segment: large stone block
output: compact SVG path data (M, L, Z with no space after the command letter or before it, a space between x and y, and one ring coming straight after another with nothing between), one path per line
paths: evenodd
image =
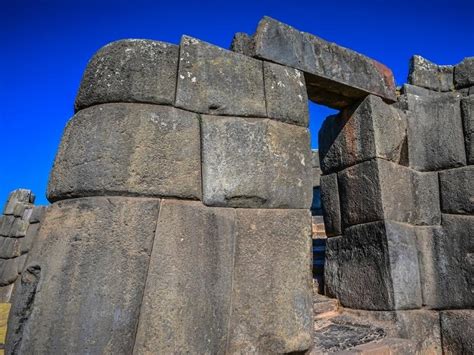
M321 168L324 173L334 172L363 161L378 157L399 163L406 164L406 118L402 112L385 103L379 98L375 96L368 96L361 104L351 110L347 110L336 116L330 116L325 120L319 133L319 145L321 161Z
M296 69L283 66L268 62L263 62L265 89L265 93L268 117L285 122L307 127L309 123L309 119L307 91L304 82L304 77L302 72Z
M199 202L168 200L162 200L157 228L157 233L151 258L134 352L138 354L156 353L165 354L179 353L200 354L225 354L232 291L233 259L235 240L235 210L231 209L206 207Z
M454 79L455 85L457 89L472 86L474 85L474 57L468 57L463 59L463 61L455 66L454 71Z
M408 142L409 162L410 166L419 171L428 171L439 170L466 165L466 158L460 106L461 95L457 93L433 93L428 96L423 96L408 94L406 96L406 101L409 112L407 113L408 127Z
M474 252L474 243L472 239L474 232L474 216L459 216L442 214L442 227L416 227L416 233L423 298L423 303L426 307L435 309L458 308L468 308L474 306L474 296L472 292L472 286L474 282L474 265L471 259Z
M389 101L396 101L394 78L391 70L380 63L351 50L326 41L316 36L299 31L287 25L265 16L259 23L257 30L253 37L255 46L247 46L254 51L253 55L260 58L295 68L304 71L310 99L318 103L337 108L343 108L363 98L369 94L379 95Z
M407 225L388 221L382 221L355 226L346 229L343 236L328 239L326 249L325 280L328 293L337 297L343 306L360 309L377 310L412 309L421 307L421 294L417 255L413 228Z
M453 66L441 65L437 65L418 55L414 55L410 61L410 66L408 80L410 84L442 92L454 90L453 74L454 70Z
M196 112L223 115L250 116L265 117L266 115L262 62L238 53L232 52L193 38L184 35L181 41L178 79L176 97L176 106Z
M14 238L10 238L0 237L0 259L9 259L11 258L20 256L21 246L22 239Z
M310 142L308 129L267 119L208 116L202 116L203 201L206 205L215 206L261 208L310 208L312 196L311 157Z
M410 169L409 172L411 176L410 186L406 187L407 188L411 187L411 192L413 200L413 213L407 221L415 225L438 225L441 221L440 199L438 173L436 172L419 172Z
M441 171L439 174L441 201L442 212L456 214L474 214L474 166L467 166L459 168Z
M319 156L319 152L316 148L316 150L312 150L311 160L312 164L313 176L313 187L321 186L320 185L320 181L321 173Z
M339 192L337 179L337 175L338 174L334 173L329 175L325 175L321 177L321 198L323 213L326 235L330 237L333 236L337 236L342 234L341 221L341 212L339 198Z
M464 310L460 310L442 311L440 314L443 350L443 354L449 355L468 354L474 354L474 310L470 309L466 309Z
M93 106L79 112L68 122L55 162L50 178L48 189L48 200L55 201L66 198L101 195L118 195L173 196L198 200L201 196L200 145L200 131L198 118L196 114L166 106L119 103Z
M76 111L96 104L116 102L136 102L160 104L173 104L175 96L176 80L178 64L178 55L179 49L177 45L151 40L127 39L110 43L99 50L89 62L83 76L75 104Z
M49 207L33 248L29 254L21 282L15 296L8 326L7 343L7 353L89 353L94 354L105 353L132 354L136 330L158 215L159 200L146 198L99 197L76 199L58 202Z
M462 99L461 102L462 116L463 120L464 134L466 153L467 159L468 164L474 165L474 94L471 95Z
M18 276L19 262L20 257L14 257L16 258L6 259L0 259L0 286L6 286L10 284L14 283Z
M24 189L18 189L11 192L4 207L3 214L8 215L14 215L15 206L20 203L21 204L30 204L34 203L35 196L30 190Z
M229 343L228 354L277 354L304 351L311 346L313 337L312 320L311 241L311 220L309 211L299 210L271 210L237 209L237 236L235 248L232 306L229 335Z

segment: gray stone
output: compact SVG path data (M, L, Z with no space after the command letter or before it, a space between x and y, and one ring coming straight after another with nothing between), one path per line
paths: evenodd
M200 129L197 115L192 113L167 106L118 103L98 105L79 111L68 123L57 155L48 186L48 200L55 201L67 198L100 195L116 195L173 196L191 199L201 199L200 144Z
M156 353L165 354L179 353L200 354L225 354L231 302L234 246L236 237L235 222L235 210L231 209L206 207L199 202L163 200L161 204L156 237L151 258L134 351L138 354Z
M24 203L19 202L17 203L16 203L13 209L13 215L16 217L22 217L25 211L29 205Z
M262 117L266 116L262 62L244 55L226 50L187 36L183 36L180 45L180 55L178 79L175 106L196 112L220 115L253 116Z
M446 170L439 172L441 203L442 212L456 214L474 214L474 166L469 166L453 169Z
M264 73L265 93L268 117L281 121L307 127L309 123L309 119L307 91L304 82L304 77L302 72L296 69L291 68L268 62L263 62Z
M299 210L273 210L237 209L237 236L235 250L232 304L229 337L228 354L280 354L306 350L311 346L313 333L312 308L312 280L310 268L311 260L311 219L309 211Z
M28 221L22 219L17 217L14 222L10 231L10 235L8 236L15 238L20 238L25 236L29 225Z
M3 259L8 259L16 257L20 255L20 251L21 239L0 237L0 258Z
M474 57L468 57L463 59L463 61L455 66L454 71L454 80L456 88L460 88L467 87L474 85Z
M312 190L310 140L308 130L304 128L267 119L208 116L202 116L202 148L203 200L206 205L215 206L261 208L307 208L311 207Z
M97 104L115 102L136 102L160 104L173 104L175 97L175 92L179 50L178 46L164 42L135 39L127 39L110 43L99 50L89 62L83 76L75 104L75 111Z
M32 213L29 219L29 223L39 223L41 222L48 207L49 206L34 206Z
M410 170L411 178L411 193L413 200L414 208L412 216L407 220L414 225L436 225L441 223L441 216L439 190L438 173L436 172L418 172L414 170ZM400 195L404 195L401 191Z
M336 108L343 108L363 98L369 94L379 95L388 101L396 101L395 86L392 71L382 64L351 50L326 41L316 36L299 31L287 25L265 16L259 23L257 30L254 35L255 55L260 58L298 69L304 71L309 97L312 101Z
M3 213L6 215L12 215L14 214L14 210L17 203L23 203L27 204L30 203L34 203L35 197L33 193L29 190L25 189L18 189L13 191L12 191L9 196L6 204L4 208Z
M408 80L410 84L438 91L449 91L454 90L453 76L454 66L445 66L437 65L418 55L414 55L410 61L410 66Z
M467 163L474 166L474 95L466 97L461 100L461 106L463 122L464 134L465 144L467 159Z
M444 311L440 312L441 327L443 343L443 353L447 355L470 354L474 354L474 310L470 309L458 310Z
M334 355L346 355L361 354L366 355L379 354L402 355L418 355L419 353L416 348L416 343L412 341L404 339L396 338L386 338L374 341L356 346L346 350L334 353Z
M3 303L10 303L10 299L12 295L14 284L10 284L10 285L0 287L0 302Z
M26 233L25 237L21 239L21 243L20 250L22 254L29 252L32 246L40 227L40 223L33 223L35 224L30 224Z
M15 221L16 218L12 215L1 215L0 218L0 236L9 237L11 234L11 230Z
M133 346L158 215L159 200L146 198L99 197L74 199L56 203L49 207L34 245L28 256L28 262L13 303L8 325L6 353L87 353L96 354L103 353L132 354Z
M464 145L464 140L460 106L461 94L453 93L433 93L428 96L422 96L407 94L407 105L410 112L407 113L408 127L408 142L409 162L410 166L419 171L428 171L439 170L466 165L466 157Z
M472 307L474 303L474 297L471 289L474 282L474 264L472 260L472 254L474 250L474 244L471 237L474 233L474 216L459 216L442 214L442 227L419 227L415 228L416 233L423 298L423 304L429 308L438 309Z
M324 220L326 234L328 237L337 236L342 234L341 221L341 213L340 208L338 184L337 179L337 175L338 174L334 173L329 175L325 175L321 177L321 198Z
M18 276L18 263L19 259L17 256L16 258L6 259L0 259L0 286L6 286L10 284L14 283Z
M255 55L255 51L254 42L252 37L245 33L239 32L234 35L231 45L231 50L238 53L249 56L253 57Z
M330 116L325 120L319 133L319 145L321 161L321 169L325 174L337 171L360 162L378 157L406 165L406 118L402 112L388 105L376 96L369 96L353 110L347 110L336 116Z
M417 255L413 227L389 221L382 221L359 225L346 229L343 236L328 239L326 250L325 276L327 291L330 295L336 296L343 306L361 309L378 310L412 309L421 307L421 294Z
M320 185L321 172L320 165L319 156L319 152L316 148L316 150L312 150L311 161L312 161L313 181L313 188Z

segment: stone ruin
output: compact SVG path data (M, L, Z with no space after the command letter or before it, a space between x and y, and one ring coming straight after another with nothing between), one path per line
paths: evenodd
M254 35L236 34L230 51L184 35L178 45L149 40L121 40L100 48L87 65L75 103L75 116L67 123L50 178L47 195L51 205L37 210L45 216L33 218L31 194L20 191L11 196L1 221L1 286L14 288L5 350L9 354L238 354L331 353L466 354L474 352L474 56L455 66L438 66L416 55L411 62L409 82L397 91L391 69L365 56L267 17L261 20ZM308 128L308 100L341 110L326 119L319 133L319 151L313 159ZM324 277L319 269L317 291L312 286L312 242L316 260L324 260ZM19 223L20 233L10 228Z

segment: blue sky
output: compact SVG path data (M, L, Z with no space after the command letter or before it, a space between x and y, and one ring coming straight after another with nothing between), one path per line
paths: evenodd
M406 81L409 57L417 53L439 64L455 64L464 57L474 55L474 0L348 1L271 1L267 0L209 1L195 1L47 0L1 0L0 23L0 37L2 46L0 64L0 206L10 191L19 187L30 188L36 193L38 203L46 203L45 193L48 177L65 123L72 116L74 100L86 62L96 50L108 42L123 38L146 38L178 43L182 34L188 34L227 49L235 32L253 33L260 18L267 15L306 31L355 50L381 61L393 70L398 85ZM314 137L328 110L311 106L311 129ZM313 137L313 147L318 143Z

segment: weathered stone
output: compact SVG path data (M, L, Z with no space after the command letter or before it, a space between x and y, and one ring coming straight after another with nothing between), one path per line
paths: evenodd
M49 207L34 245L28 256L28 263L15 296L8 326L6 353L109 353L128 354L132 353L136 330L158 215L159 200L146 198L98 197L74 199L58 202Z
M474 282L474 264L471 257L474 252L474 243L472 239L474 232L474 216L459 216L442 214L442 227L416 227L416 231L423 298L423 303L426 307L436 309L472 307L474 303L474 296L471 289Z
M12 215L1 215L0 218L0 236L9 237L11 234L11 230L15 221L16 218Z
M13 283L17 279L18 275L18 262L19 258L17 256L16 258L6 259L0 259L0 286L6 286Z
M24 203L19 202L17 203L16 203L13 209L13 215L16 217L22 217L25 211L29 205Z
M40 227L40 223L33 223L35 224L30 224L26 233L25 237L21 239L21 243L20 250L22 254L28 252L31 248L38 232Z
M312 150L311 160L312 164L313 178L313 187L320 186L320 181L321 173L319 156L319 152L316 148L316 150Z
M341 221L341 213L339 199L339 194L337 178L337 174L335 173L329 175L325 175L321 177L321 198L324 220L326 235L330 237L333 236L337 236L342 234Z
M268 117L285 122L307 127L309 123L308 101L306 88L304 81L303 73L299 70L264 61L263 65L264 73L265 93Z
M443 169L461 166L466 164L466 157L464 145L464 140L460 106L460 94L454 93L433 93L428 96L422 96L406 94L407 106L410 111L407 115L408 125L408 142L409 162L410 166L417 170L422 171L442 170Z
M49 206L34 206L32 213L29 219L29 223L39 223L41 222L48 207Z
M411 188L411 193L413 200L413 212L411 216L408 220L411 223L415 225L435 225L440 224L441 219L440 200L439 193L438 172L418 172L414 170L410 170L411 180L410 186L405 187L407 188Z
M463 61L455 66L454 71L454 80L456 88L460 88L467 87L474 85L474 57L468 57L463 59Z
M89 62L83 76L75 104L75 111L97 104L116 102L136 102L160 104L173 104L175 97L175 93L179 48L175 45L158 41L134 39L127 39L110 43L99 50Z
M14 285L15 284L11 284L7 286L1 286L0 289L0 302L6 304L4 303L9 304L13 289Z
M406 164L406 118L402 112L386 104L379 98L375 96L369 96L353 110L348 110L336 116L329 116L324 122L319 134L319 145L321 161L321 168L324 173L334 172L363 161L378 157L399 163Z
M30 203L34 203L35 197L35 196L30 190L24 189L18 189L13 191L12 191L9 196L6 204L4 208L3 213L6 215L13 215L14 213L14 209L17 203L23 203L27 204Z
M20 255L20 251L21 239L0 237L0 258L3 259L8 259L19 256Z
M17 217L13 223L9 236L15 238L20 238L25 236L29 225L28 221L22 219Z
M237 236L235 250L232 302L228 354L247 354L252 353L263 354L288 353L307 350L312 345L312 312L311 257L310 212L302 210L271 210L237 209Z
M180 45L180 55L178 79L176 97L176 106L196 112L223 115L249 116L266 117L262 62L244 55L226 50L187 36L183 36Z
M474 214L474 166L468 166L459 168L446 170L439 172L439 176L441 196L441 208L443 212L455 214Z
M265 16L259 23L257 30L254 36L255 46L255 56L304 71L309 96L312 101L336 108L343 108L363 98L369 94L379 95L388 101L396 101L394 78L391 70L380 63L351 50L326 41L316 36L299 31L287 25Z
M447 355L470 354L474 354L474 310L470 309L458 310L444 311L440 312L441 328L442 335L443 353Z
M55 201L67 198L100 195L118 195L174 196L184 198L197 199L201 198L200 145L200 131L198 117L192 113L167 106L119 103L93 106L76 114L66 127L50 178L48 189L48 200Z
M467 163L474 166L474 93L473 95L466 97L461 100L461 105L463 122L465 145L467 159Z
M138 354L154 353L167 354L177 353L202 354L225 354L232 289L233 258L235 239L235 210L231 209L207 207L198 202L163 200L161 204L156 236L150 263L134 352Z
M438 91L449 91L454 90L453 76L454 66L445 66L437 65L418 55L414 55L410 61L410 66L408 80L410 84Z
M312 195L311 162L310 140L308 130L304 128L267 119L208 116L202 116L203 201L206 205L215 206L261 208L310 208Z
M254 56L255 54L255 49L254 42L252 37L245 33L239 32L234 35L231 45L231 50L235 52L249 56Z
M384 339L377 341L372 342L359 345L346 350L334 353L334 355L351 355L355 354L368 355L380 354L397 355L418 355L415 342L409 340L397 338L384 338Z
M343 306L353 308L375 310L386 310L419 308L421 304L421 294L417 255L413 227L389 221L382 221L354 226L347 229L342 237L328 238L326 252L325 278L328 294L336 296Z

